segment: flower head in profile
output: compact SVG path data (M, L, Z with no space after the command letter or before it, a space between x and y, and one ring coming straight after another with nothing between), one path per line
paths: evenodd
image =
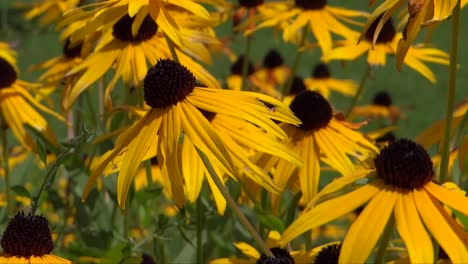
M406 246L411 263L434 263L434 246L428 231L446 253L453 263L464 262L468 257L468 250L467 246L468 236L464 229L446 211L443 204L463 214L468 216L468 198L433 182L434 173L431 159L423 147L409 140L401 139L387 145L374 159L375 169L360 171L353 175L337 179L325 187L309 205L309 209L294 222L282 235L281 244L287 243L305 231L317 227L352 211L361 206L366 206L349 229L342 246L339 263L363 263L367 260L390 218L394 216L396 229ZM322 201L329 196L352 185L358 180L362 182L366 178L368 183L350 192L328 200ZM359 251L354 250L358 247Z
M326 64L322 63L318 63L314 68L312 72L310 77L305 79L305 84L307 88L312 91L316 91L323 95L325 98L329 98L331 90L348 96L353 96L357 89L357 83L353 80L342 80L334 78L333 77L329 68Z
M3 234L1 241L3 252L0 256L0 263L51 263L62 264L73 263L70 261L59 257L52 254L51 253L54 248L54 244L48 222L45 217L21 212L11 218Z
M303 123L298 127L287 124L280 124L290 139L288 146L304 161L304 165L298 168L293 164L285 162L279 159L270 159L267 157L259 157L258 161L262 163L266 166L271 166L274 170L273 180L283 190L289 183L298 181L305 201L307 202L311 201L318 191L320 175L320 161L325 163L342 174L347 175L355 171L355 166L352 160L356 158L363 160L377 152L377 148L373 145L371 141L362 134L354 129L352 124L346 122L333 115L333 111L329 102L320 94L314 91L305 90L294 97L289 107L300 120Z
M184 201L184 192L183 187L184 171L189 168L190 161L194 159L193 155L198 156L198 151L192 155L185 154L182 150L185 144L204 153L212 164L218 167L224 172L235 178L238 173L234 160L222 139L208 119L202 114L201 110L216 114L221 114L245 120L265 130L281 140L285 140L287 136L273 120L297 124L300 122L283 103L273 98L257 93L236 91L196 86L196 80L192 73L185 67L177 62L167 59L158 61L156 65L149 70L144 80L144 96L146 103L151 109L139 120L119 135L113 148L109 153L93 171L82 197L86 198L94 183L108 165L116 158L121 159L120 169L117 184L117 196L120 206L124 207L126 196L132 180L141 162L156 155L158 162L161 166L162 180L166 186L170 186L169 193L178 205L182 205ZM266 176L254 175L253 180L268 189L273 191L277 188L270 178Z
M291 69L284 63L284 60L280 53L275 49L270 49L265 55L263 59L262 67L258 69L254 73L260 81L270 85L273 87L277 87L285 84L291 73Z
M366 119L370 119L379 117L386 118L390 120L392 124L396 123L401 115L401 112L398 106L395 105L391 96L387 91L383 90L376 93L373 98L372 104L357 106L353 108L348 120L352 120L356 118L361 117Z
M338 42L338 47L331 50L323 55L322 60L326 62L333 60L355 60L363 55L367 54L367 62L369 66L377 67L386 65L388 55L395 56L397 50L398 42L402 34L397 32L391 19L388 19L381 29L380 33L377 38L375 45L372 44L374 33L378 26L377 21L371 25L367 32L357 45L358 38L351 38ZM404 64L416 71L422 75L431 82L435 83L436 79L434 74L425 63L430 62L445 65L449 64L449 57L447 53L438 49L421 45L411 45L404 60Z

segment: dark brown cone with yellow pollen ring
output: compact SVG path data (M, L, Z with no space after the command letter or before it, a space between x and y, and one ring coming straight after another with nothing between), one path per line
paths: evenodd
M29 214L25 216L24 212L20 212L10 220L6 229L3 234L1 241L1 245L5 254L18 257L28 258L32 256L41 256L49 254L53 250L54 246L47 219L45 217Z
M284 63L283 59L280 53L275 49L272 49L268 51L263 60L263 66L268 69L273 69L277 67L282 66Z
M295 0L295 5L298 7L308 10L314 10L323 9L327 4L327 0Z
M249 8L254 8L264 3L264 0L239 0L239 4L244 7Z
M381 91L377 93L376 93L373 99L373 104L381 106L390 107L392 104L392 99L390 95L390 94L385 91Z
M292 101L289 107L294 113L302 122L300 128L306 131L312 131L320 129L326 127L330 121L333 115L333 111L331 106L327 100L320 94L314 91L306 90L297 95Z
M382 28L377 39L376 43L388 43L392 41L396 34L396 31L393 25L392 19L390 18L389 18ZM378 24L382 16L380 16L374 21L366 32L365 37L369 42L373 42L373 37Z
M411 190L422 187L430 181L431 181L434 175L432 162L430 157L424 148L420 145L408 139L400 139L387 145L377 156L374 161L378 177L383 179L385 184L404 189Z
M312 73L312 77L318 79L326 79L330 77L331 75L329 68L326 64L321 63L317 65L316 65Z
M149 69L144 79L144 96L146 104L154 108L161 108L176 104L187 97L186 96L192 92L195 86L196 79L188 69L177 62L169 59L163 59L158 61L156 65Z
M329 245L321 249L315 258L313 262L313 264L337 264L338 262L342 244L340 242L339 244L335 244Z
M231 65L231 74L234 75L243 75L243 71L244 57L243 55L240 55L236 61ZM249 76L254 73L255 70L254 67L250 61L248 62L248 66L247 75Z
M112 33L114 37L122 41L139 42L149 39L155 35L158 29L157 25L151 17L151 16L147 15L144 19L139 28L137 34L133 37L132 30L132 26L135 17L131 17L127 14L121 18L114 24Z
M18 76L16 71L12 65L7 61L1 57L0 58L0 89L4 88L9 87L16 81Z
M294 264L295 262L287 250L280 248L270 248L271 251L275 257L269 257L267 256L263 253L260 257L256 262L256 264Z
M73 46L71 46L71 43L70 38L67 38L67 39L65 42L63 49L63 55L68 58L71 59L82 56L81 55L81 53L83 44L81 41L80 43Z

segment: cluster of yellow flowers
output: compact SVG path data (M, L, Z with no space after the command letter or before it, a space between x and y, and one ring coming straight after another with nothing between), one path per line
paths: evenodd
M395 226L403 245L392 260L428 263L438 261L437 250L443 251L453 263L468 262L468 234L458 216L468 214L468 200L455 183L444 185L433 164L439 164L440 156L431 157L426 150L442 141L445 119L433 125L414 140L395 138L391 132L402 114L386 92L377 93L371 105L357 105L366 81L373 71L387 63L387 57L394 56L399 70L404 64L435 84L437 78L426 63L450 65L450 55L426 43L414 44L422 27L433 29L467 4L467 0L383 0L372 13L330 5L326 0L242 0L230 2L226 0L111 0L86 2L74 0L42 0L32 4L22 4L16 7L26 9L25 19L40 19L41 25L54 24L61 33L63 54L35 66L34 70L43 72L35 84L20 79L16 53L7 42L0 42L0 118L2 161L1 175L11 178L9 168L22 164L9 148L6 134L9 130L24 151L40 155L44 151L31 134L31 130L37 131L47 143L58 148L60 144L55 133L41 112L66 124L70 139L80 124L75 121L87 110L80 102L87 93L98 103L96 146L115 137L112 148L87 158L83 170L90 170L88 182L83 188L82 200L86 201L97 182L101 185L103 176L117 174L116 202L125 209L131 186L137 191L155 182L162 187L164 196L179 208L195 203L207 182L218 213L224 215L227 204L235 211L237 202L251 207L266 199L273 214L284 215L286 210L292 212L284 230L270 230L266 245L259 245L262 253L246 243L234 244L251 259L217 258L211 263L269 263L273 257L282 263L364 263L371 260L382 261ZM47 227L47 221L32 214L13 217L2 239L2 263L69 263L51 254L50 230L18 226L39 221ZM295 65L287 66L278 50L270 49L259 67L249 61L252 36L266 27L280 32L283 41L296 46ZM355 212L345 236L340 235L332 238L339 241L313 248L308 245L293 251L290 242L309 230L316 232L320 227ZM367 54L367 70L361 83L334 78L327 63L333 60L354 61ZM230 40L218 38L215 28L232 21L232 30L246 41L246 52L238 56L229 48ZM213 55L225 54L232 63L229 76L223 79L213 76L205 67L213 63ZM318 49L321 55L310 76L304 79L299 76L297 66L302 55ZM463 172L468 140L462 135L455 141L449 158L450 170L456 157ZM15 248L14 234L26 230L38 233L48 246L36 246L34 240ZM337 111L329 99L334 92L354 98L350 108L344 113ZM453 112L453 128L465 125L468 104L464 103ZM369 133L363 133L361 127L380 118L387 121L385 127ZM227 185L231 180L240 185L240 194L236 202L231 198ZM126 120L118 126L112 125L114 114L124 111ZM394 24L391 15L401 9L398 23ZM58 110L54 110L54 94L60 95ZM295 199L287 200L285 193L296 195ZM373 254L380 237L382 246Z

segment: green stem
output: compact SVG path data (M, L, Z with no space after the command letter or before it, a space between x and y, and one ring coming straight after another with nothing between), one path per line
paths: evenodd
M2 153L2 158L4 171L5 185L5 194L7 206L7 210L8 214L12 214L14 209L13 203L10 191L10 173L9 164L8 162L9 158L7 131L7 125L2 115L0 113L0 126Z
M378 264L385 263L385 254L388 244L391 239L393 234L393 230L395 221L393 216L390 216L390 218L388 221L381 238L380 245L377 252L376 259L375 263Z
M246 47L245 52L243 56L244 60L243 59L242 71L241 90L241 91L245 91L248 75L249 61L251 45L252 40L252 36L248 36L247 38L246 36Z
M238 218L241 223L247 230L260 247L264 254L269 257L274 257L273 253L270 250L258 233L250 223L246 217L233 199L229 193L227 189L219 178L211 164L208 158L201 150L197 148L197 151L212 179L217 187L220 191L227 202L231 209Z
M345 114L346 119L348 118L351 113L353 109L357 104L364 90L365 86L366 83L370 76L371 76L372 70L371 66L367 65L367 69L366 70L361 78L358 89L352 100L352 101Z
M165 33L164 36L166 40L170 50L172 56L174 61L179 62L180 64L180 62L175 49L174 44L170 38L169 38Z
M283 95L288 95L293 83L294 76L296 75L297 69L298 69L301 57L304 51L304 47L307 34L308 30L308 27L304 26L301 38L299 42L299 46L296 50L296 54L294 62L291 71L291 75L287 82L286 82L284 87L283 90Z
M50 177L52 177L56 172L58 168L63 161L74 148L68 148L68 149L61 153L57 158L55 162L50 168L47 172L42 183L40 188L36 196L33 197L32 202L32 207L31 211L33 215L34 215L37 209L40 204L40 199L43 192L46 186L50 184L49 181Z
M199 196L196 201L197 219L196 228L197 226L197 263L204 263L204 259L203 252L204 252L203 247L203 243L202 239L204 223L204 216L202 200L201 196Z
M292 198L290 203L288 207L287 213L286 215L285 226L289 226L293 221L296 213L297 206L302 196L302 192L300 190L298 193L297 192L293 198Z
M458 47L459 37L460 6L460 0L458 0L456 5L453 11L451 21L452 21L451 36L450 60L449 71L449 78L447 102L446 109L446 113L444 133L443 142L442 140L441 158L439 178L442 183L448 178L448 164L450 151L449 147L450 141L451 128L453 119L453 115L455 95L457 72Z

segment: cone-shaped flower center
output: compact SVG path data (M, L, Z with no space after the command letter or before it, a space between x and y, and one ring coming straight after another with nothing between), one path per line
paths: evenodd
M378 177L382 178L386 184L401 188L412 190L413 189L422 187L433 178L433 165L430 157L423 147L412 141L405 139L401 139L386 146L374 160L375 165Z
M392 19L391 18L387 20L387 21L382 28L377 39L377 43L385 43L392 42L392 41L396 34L396 31L393 25ZM367 31L365 35L365 37L368 41L372 42L375 31L380 20L381 16L375 20L371 25Z
M264 3L264 0L239 0L239 4L244 7L249 8L253 8L258 6Z
M242 77L243 72L244 56L242 55L238 57L238 58L231 66L231 74L234 75L241 75ZM254 73L254 68L251 62L249 60L248 64L248 68L247 73L248 76Z
M53 250L54 246L47 219L42 216L39 216L30 214L26 215L23 212L19 213L10 220L1 240L1 245L5 253L12 256L28 258L32 256L42 256L48 254Z
M299 76L295 76L293 79L291 86L291 88L289 92L289 95L296 95L306 90L307 89L304 83L304 80L300 77Z
M280 248L270 248L271 251L275 257L276 258L269 257L264 254L262 254L258 260L257 259L256 264L294 264L295 262L287 250Z
M71 46L71 43L70 38L67 38L63 48L63 52L64 56L70 59L76 58L81 56L81 52L83 44L82 42L73 46Z
M337 264L338 262L342 244L341 243L339 244L334 244L327 246L320 250L313 262L315 264Z
M263 60L263 66L268 69L272 69L280 66L284 64L283 58L282 57L278 51L274 49L271 49L265 56Z
M300 128L307 131L312 130L317 130L326 127L330 121L332 117L333 113L331 106L327 100L320 94L314 91L306 90L296 96L290 104L290 108L294 113L302 122Z
M325 79L330 77L331 75L330 71L327 65L322 63L321 63L317 65L316 65L312 73L312 76L317 79Z
M144 79L144 94L145 102L150 106L154 108L161 108L176 104L192 92L195 86L195 78L191 72L188 69L177 62L169 59L163 59L158 61L156 65L149 69Z
M373 99L373 104L377 105L382 106L388 107L392 105L392 99L390 95L390 94L385 91L381 91L377 93L376 93Z
M157 31L158 27L157 25L151 17L151 16L147 15L144 19L139 28L137 34L133 37L132 30L132 26L135 17L130 17L127 13L115 23L113 27L113 33L112 31L114 37L123 41L140 42L149 39L155 35Z
M0 89L4 88L9 87L17 80L17 74L13 66L7 61L1 57L0 58Z
M323 9L327 4L327 0L295 0L295 5L298 7L309 10L314 10Z

